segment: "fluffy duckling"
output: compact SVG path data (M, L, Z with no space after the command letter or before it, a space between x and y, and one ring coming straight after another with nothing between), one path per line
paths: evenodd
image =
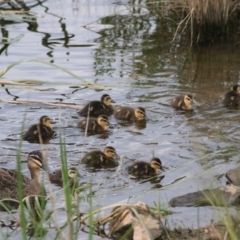
M62 170L60 169L56 170L55 169L54 173L50 174L49 175L50 182L55 184L61 187L63 187L63 181ZM70 187L74 186L79 177L79 174L77 169L73 167L72 167L68 169L68 175L70 183Z
M240 86L238 85L234 85L231 90L227 93L225 95L222 102L224 106L228 107L233 106L240 106Z
M22 188L23 192L22 197L24 198L31 195L37 195L46 196L46 193L44 185L41 180L40 169L44 169L48 173L52 173L48 166L46 157L45 157L43 152L39 151L34 151L29 153L27 163L29 170L31 174L31 179L26 176L22 174ZM9 199L19 200L18 197L18 177L17 170L8 170L4 168L0 168L0 200L8 198ZM16 208L19 205L16 203L9 202L4 202L8 206Z
M48 116L42 116L40 119L38 124L35 124L30 127L23 135L23 140L25 140L31 143L48 143L50 139L54 137L55 135L56 134L51 125L52 121Z
M136 121L144 120L146 115L145 113L145 109L142 107L138 107L134 109L135 108L127 107L118 107L114 112L114 116L119 119L121 120Z
M101 98L101 101L92 101L83 107L83 109L78 112L80 116L88 117L98 117L98 116L103 114L108 116L112 114L113 114L113 110L112 103L115 103L108 94L104 94Z
M91 118L85 119L80 121L78 125L81 129L86 130L87 127L87 133L93 133L95 134L102 133L108 130L109 124L108 117L105 115L101 115L97 118Z
M149 163L142 161L137 162L132 165L128 167L128 172L132 178L139 178L155 176L161 172L160 170L164 171L161 160L158 158L153 158Z
M88 166L96 168L107 167L116 167L118 164L115 160L117 156L117 155L115 148L108 146L104 149L103 153L101 150L96 150L89 152L82 158L81 163L87 164Z
M189 94L188 95L184 95L175 97L171 102L171 106L177 109L182 110L191 110L193 109L192 104L193 100L193 96Z

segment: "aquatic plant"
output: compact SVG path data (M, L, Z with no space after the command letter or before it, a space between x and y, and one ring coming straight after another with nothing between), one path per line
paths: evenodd
M148 4L149 9L152 11L157 11L160 16L168 20L172 20L177 22L176 27L175 35L173 40L184 32L190 32L191 36L191 44L198 42L205 41L212 41L219 38L229 38L233 37L238 34L238 28L239 24L240 2L233 0L179 0L165 1L158 0L154 1L150 1Z

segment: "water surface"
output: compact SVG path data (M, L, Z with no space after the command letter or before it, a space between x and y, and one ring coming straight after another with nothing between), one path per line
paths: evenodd
M218 43L193 49L180 45L180 41L171 42L175 31L170 24L160 21L159 17L143 7L144 1L130 3L126 1L69 1L61 0L59 1L27 1L19 3L21 9L38 14L34 22L1 20L2 37L15 38L22 34L22 38L1 52L1 70L16 61L24 59L39 59L62 66L94 86L86 88L83 82L55 68L37 62L28 62L14 67L2 77L2 80L42 81L41 85L31 86L15 86L5 85L0 88L1 102L0 120L1 124L0 142L1 167L15 168L15 157L21 130L37 122L42 115L48 115L57 122L54 126L58 134L63 128L69 165L77 165L84 152L94 149L103 149L107 144L115 147L119 155L124 156L124 162L119 172L105 170L92 173L80 165L81 182L93 182L95 208L119 202L135 202L141 200L152 206L159 201L164 207L168 207L168 202L171 198L201 189L225 185L224 172L239 165L239 111L221 107L221 98L231 87L239 82L239 49L237 45ZM141 106L146 108L148 120L145 128L139 129L134 125L122 126L111 116L111 129L108 137L90 136L85 139L83 134L76 126L80 119L75 108L51 106L40 103L45 102L76 104L80 108L90 100L100 99L103 93L108 93L116 101L116 105ZM129 179L125 168L137 160L150 161L154 151L155 156L161 159L166 170L164 179L159 183L149 182L142 183ZM174 213L169 219L170 226L177 225L188 227L195 227L209 223L213 219L219 219L220 209L214 210L209 207L201 208L174 208ZM194 113L177 112L169 106L169 102L174 96L191 92L196 100ZM54 168L60 168L59 137L44 147L48 149L50 166ZM26 160L28 152L39 149L39 144L22 143L22 159ZM16 104L24 100L41 102L36 104ZM82 202L82 211L88 211L88 202ZM26 163L22 163L23 172L29 175ZM20 240L19 231L9 235ZM87 239L87 234L80 232L81 239ZM10 9L7 3L0 6L5 9ZM171 184L174 180L183 177L181 181ZM58 206L64 206L63 196ZM50 231L47 238L50 239L54 233ZM60 219L64 220L63 212Z

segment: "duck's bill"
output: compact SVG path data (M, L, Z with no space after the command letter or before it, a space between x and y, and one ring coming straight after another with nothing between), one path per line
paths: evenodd
M112 103L117 103L113 100L111 100Z
M160 167L160 170L164 172L165 172L165 169L162 167Z

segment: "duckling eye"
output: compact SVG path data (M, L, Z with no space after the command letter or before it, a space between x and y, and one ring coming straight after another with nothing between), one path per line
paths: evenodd
M137 113L143 116L144 116L144 113L141 111L137 111Z
M192 101L191 98L187 97L186 96L186 101L187 99L190 103Z

